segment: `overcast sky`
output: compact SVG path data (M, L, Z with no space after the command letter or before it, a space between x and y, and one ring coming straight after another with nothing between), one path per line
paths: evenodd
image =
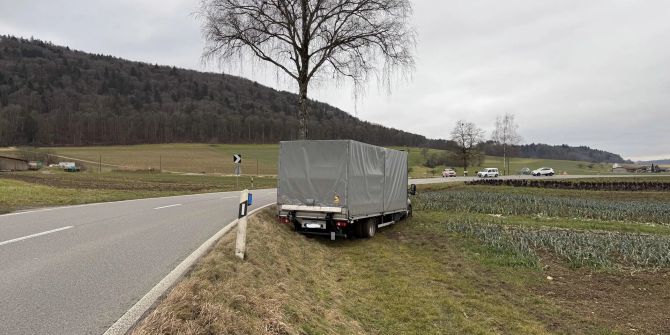
M413 0L415 26L420 36L416 51L416 68L411 81L397 83L389 95L372 84L363 98L355 105L350 87L345 84L334 86L324 84L312 88L312 98L327 102L363 119L435 138L447 138L458 119L472 121L490 133L497 115L508 112L515 114L524 143L538 142L552 144L585 145L621 154L626 158L639 159L670 158L670 1L602 0L561 0L551 1L533 0L481 1ZM199 4L197 0L121 0L109 1L87 0L0 0L0 33L37 38L89 52L108 54L129 59L202 70L218 71L215 65L203 65L200 60L203 45L199 24L191 14ZM249 66L236 73L276 88L297 91L291 83L277 81L274 71Z

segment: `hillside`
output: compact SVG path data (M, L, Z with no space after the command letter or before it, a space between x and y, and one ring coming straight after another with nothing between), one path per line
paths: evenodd
M511 148L511 153L514 157L544 159L563 160L603 163L633 163L629 160L626 160L617 154L584 146L552 145L535 143L530 144L516 145ZM490 141L483 145L483 152L488 155L497 156L502 156L503 152L502 147Z
M207 73L130 61L104 55L90 54L40 41L3 36L0 41L0 145L93 145L188 142L271 143L297 138L297 120L295 115L296 95L266 87L252 81L231 75ZM446 141L431 141L422 136L363 121L327 104L312 101L309 129L311 139L350 138L370 143L389 145L437 145Z
M666 165L670 165L670 159L663 159L659 160L657 160L643 161L637 163L645 164L649 164Z
M297 138L296 95L288 92L278 91L243 78L224 74L207 73L125 60L111 56L87 53L33 39L29 40L10 36L0 36L0 146L34 145L39 146L75 146L177 143L219 143L250 144L273 143ZM309 131L311 139L353 139L377 145L420 147L455 150L455 143L445 140L433 139L361 120L328 104L311 101ZM621 156L587 147L552 146L544 144L530 144L515 147L516 157L575 160L594 162L625 162ZM501 155L501 148L488 141L479 147L487 155ZM452 127L448 119L446 127Z

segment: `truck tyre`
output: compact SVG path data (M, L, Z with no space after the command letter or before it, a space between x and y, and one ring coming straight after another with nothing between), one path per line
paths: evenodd
M356 237L359 238L365 238L364 231L365 222L359 221L357 222L356 222L353 228L354 232L353 232Z
M377 227L376 220L374 219L368 219L365 223L364 227L364 231L363 233L365 238L371 238L375 235Z

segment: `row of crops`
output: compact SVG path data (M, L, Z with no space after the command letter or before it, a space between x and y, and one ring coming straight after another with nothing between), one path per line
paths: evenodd
M503 252L511 252L531 261L529 263L536 264L537 258L536 250L546 250L551 251L562 257L575 266L611 267L616 264L626 267L647 268L670 267L670 237L653 235L610 232L573 230L553 228L533 229L492 224L459 221L461 222L447 222L445 227L448 231L479 239L488 246Z
M589 219L670 225L670 204L666 202L654 201L617 201L601 199L578 198L528 194L493 192L489 193L467 190L461 191L429 192L420 194L416 200L415 208L420 210L441 211L449 210L490 214L515 215L536 215L552 217L578 218Z
M480 180L469 181L465 184L472 185L505 186L522 187L530 187L560 189L587 190L610 191L652 191L665 192L670 191L670 179L667 181L609 181L605 180L601 181L583 181L561 180L549 180L517 179L478 179Z

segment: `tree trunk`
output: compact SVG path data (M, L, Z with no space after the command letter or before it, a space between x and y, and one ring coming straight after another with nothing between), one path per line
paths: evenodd
M463 150L462 152L463 156L463 159L464 171L466 171L468 167L468 154L467 150Z
M504 168L504 174L507 175L508 175L508 167L506 151L506 145L507 144L503 143L503 156L504 162L503 160Z
M299 110L298 112L299 130L298 132L300 140L306 140L308 137L308 111L307 90L308 85L305 79L305 82L300 81L299 86Z

